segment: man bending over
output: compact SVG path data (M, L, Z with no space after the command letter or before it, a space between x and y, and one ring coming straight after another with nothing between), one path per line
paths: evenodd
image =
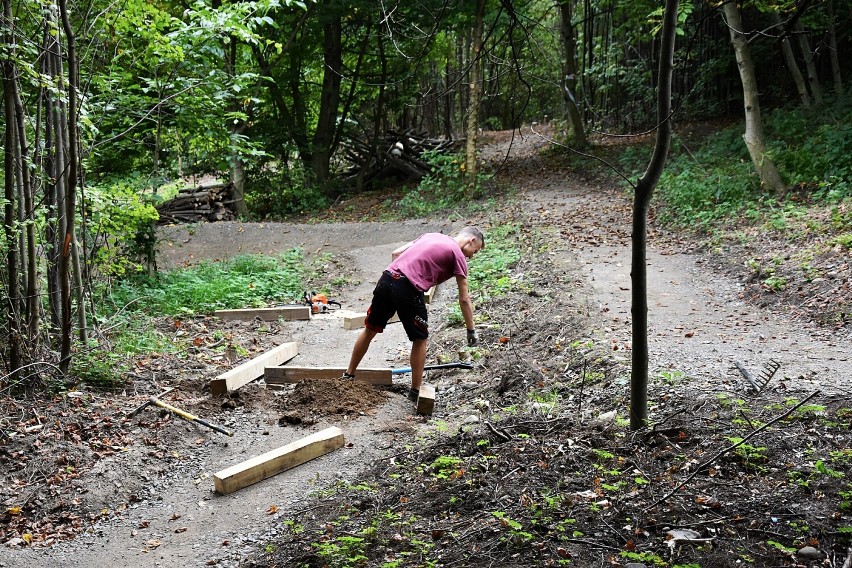
M365 320L365 326L355 343L347 370L343 378L354 379L357 368L377 333L381 333L392 316L397 313L408 337L412 342L410 361L412 380L408 395L409 399L416 402L422 381L427 350L428 328L428 316L423 293L454 276L458 287L458 302L466 325L468 346L475 346L478 342L478 335L474 327L473 308L467 284L468 266L466 262L484 247L484 235L478 228L468 226L464 228L454 237L438 233L427 233L392 252L392 262L383 273L374 289L372 301Z

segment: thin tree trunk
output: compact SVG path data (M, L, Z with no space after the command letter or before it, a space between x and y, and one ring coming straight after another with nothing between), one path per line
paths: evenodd
M790 73L798 92L803 105L806 108L811 106L811 101L806 84L795 57L788 35L783 32L780 40L783 54L785 59L786 65ZM775 24L780 26L782 20L776 11L772 16Z
M70 364L72 326L71 322L72 304L71 298L72 258L72 247L76 246L74 233L75 229L77 179L78 172L77 101L78 70L76 55L75 36L68 17L66 0L58 0L61 20L67 44L68 78L67 86L68 90L67 132L68 172L65 189L65 210L66 224L60 266L63 286L62 295L63 308L62 321L62 344L59 368L66 374ZM85 317L83 313L82 317L81 338L85 338ZM85 306L84 302L78 302L78 310L84 313ZM79 282L79 273L76 278Z
M632 221L631 315L632 321L632 361L630 415L630 426L634 431L642 428L647 423L647 392L649 361L647 326L648 303L647 298L647 216L652 196L664 168L671 142L672 132L671 115L671 98L673 62L678 5L678 0L667 0L665 6L658 71L657 102L658 125L654 152L645 172L636 184Z
M480 70L482 66L481 58L484 11L485 0L477 0L475 26L473 32L470 65L469 101L466 130L466 146L465 171L468 182L468 187L472 187L478 173L477 156L478 121L482 87L480 76Z
M781 195L786 188L774 162L767 154L759 102L759 92L755 76L754 67L749 48L744 36L742 23L738 6L731 1L723 5L724 14L729 28L731 40L735 53L743 88L743 95L745 111L745 131L743 138L763 186L777 195Z
M6 253L6 296L4 303L5 320L8 326L8 350L9 380L17 380L17 371L21 366L21 344L20 315L18 311L18 266L17 245L14 227L16 219L15 208L16 119L14 110L15 106L14 97L16 69L10 57L6 57L0 65L4 95L5 135L4 164L4 215L3 222ZM2 42L7 49L13 50L14 40L13 31L10 24L5 26ZM12 12L10 0L3 0L3 17L6 22L13 22Z
M561 20L560 27L562 43L564 48L563 67L563 96L567 106L569 122L571 127L574 144L579 147L586 147L588 143L578 104L576 57L576 41L572 22L573 16L573 0L560 0L559 5Z
M835 97L840 97L843 93L843 86L841 70L839 62L838 49L836 33L836 18L834 10L834 4L833 0L828 0L827 5L827 9L830 22L828 28L828 41L830 53L830 58L835 95Z
M324 61L322 89L317 123L312 142L312 169L317 180L321 183L328 181L332 146L337 128L337 121L340 99L341 74L342 70L342 27L340 15L336 12L337 8L332 6L334 13L323 15L327 19L324 25ZM326 2L324 8L329 9L330 3Z
M798 19L795 26L795 30L804 59L807 76L808 84L813 99L816 104L821 104L822 100L822 93L813 53L810 47L806 31L805 31L800 19Z

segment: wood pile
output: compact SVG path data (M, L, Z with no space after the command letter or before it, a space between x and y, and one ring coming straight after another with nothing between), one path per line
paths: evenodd
M159 224L233 220L236 216L233 207L233 185L229 182L183 189L173 198L163 202L156 207L159 214Z
M344 185L354 187L366 187L377 182L392 178L418 182L433 169L423 158L423 152L430 151L448 153L457 151L464 140L451 140L431 137L426 133L418 133L412 130L400 131L390 130L379 140L372 142L350 138L344 150L346 160L352 164L351 168L341 176Z

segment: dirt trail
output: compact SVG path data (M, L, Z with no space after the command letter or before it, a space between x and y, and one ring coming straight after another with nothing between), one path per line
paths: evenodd
M409 442L424 419L413 417L410 402L394 392L375 414L340 423L333 420L307 428L281 428L274 413L234 412L229 420L237 435L231 440L177 421L165 426L197 444L186 445L160 476L145 479L146 492L125 511L106 517L80 538L48 548L0 549L0 568L108 566L238 566L240 558L277 533L283 519L277 510L297 509L305 494L338 480L356 481L360 470L371 460L391 454L396 445ZM773 386L804 392L818 389L846 397L852 390L852 342L846 330L831 334L756 308L743 301L741 285L717 273L703 257L658 247L652 238L648 255L650 303L651 370L656 382L691 385L707 391L735 389L743 383L732 362L741 361L756 374L772 357L782 364ZM625 217L587 219L584 211L611 211L624 207L624 198L616 189L580 181L563 172L542 173L533 177L516 176L523 208L537 224L553 232L557 261L579 267L586 278L599 327L594 333L612 345L614 355L630 360L630 264ZM413 221L405 223L344 223L311 225L226 223L170 228L164 234L162 265L169 266L249 252L271 254L299 245L310 253L328 251L346 258L358 283L342 299L347 309L365 310L373 282L396 246L427 230L453 231L459 224ZM210 475L224 467L333 424L342 426L350 446L224 498L213 493ZM294 365L345 365L356 332L343 331L339 320L332 316L290 324L279 341L294 340L303 345ZM408 345L401 328L391 326L370 351L364 364L380 366L406 365ZM130 447L131 457L119 456L102 464L90 483L121 485L124 476L134 475L133 466L145 469L145 448ZM541 140L527 134L527 151L541 145ZM439 294L437 302L453 302L454 293ZM447 420L439 403L434 418ZM507 149L495 147L495 156Z

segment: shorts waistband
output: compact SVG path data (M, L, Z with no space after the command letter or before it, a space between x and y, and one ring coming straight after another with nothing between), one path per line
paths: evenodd
M384 274L386 274L392 278L398 280L403 279L407 280L407 278L403 273L388 270L384 270Z

